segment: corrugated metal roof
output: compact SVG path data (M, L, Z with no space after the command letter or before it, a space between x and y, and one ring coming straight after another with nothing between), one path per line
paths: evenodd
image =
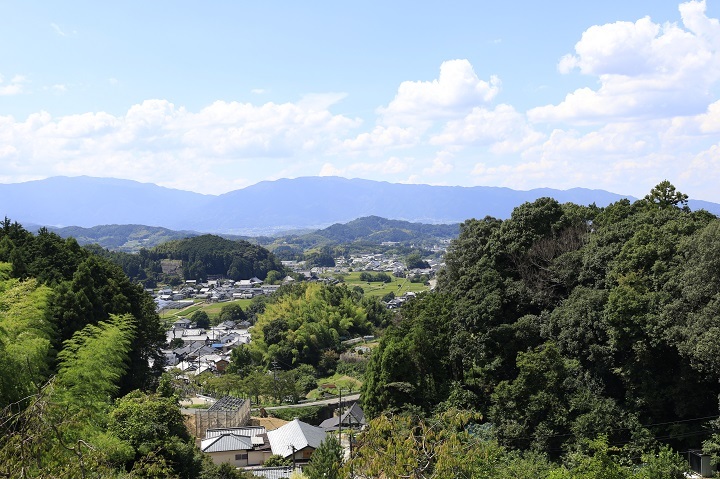
M273 454L277 454L283 457L288 457L292 455L293 449L297 451L309 446L315 449L325 440L326 434L322 428L316 427L295 419L288 423L273 431L269 431L267 434Z
M203 440L201 443L201 450L206 453L242 450L251 450L253 447L250 437L244 436L240 436L233 434L223 434L223 435Z
M265 468L247 469L247 471L258 477L263 477L267 479L281 479L288 478L292 472L292 468L289 466L285 467L271 467ZM298 471L300 470L298 467Z
M261 435L267 432L264 426L249 426L247 427L223 428L211 428L206 431L206 439L219 436L223 434L233 434L241 436L252 437Z

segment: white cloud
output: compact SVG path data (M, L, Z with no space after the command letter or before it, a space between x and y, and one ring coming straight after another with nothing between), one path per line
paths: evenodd
M598 89L582 88L568 94L560 104L543 106L529 110L528 117L535 122L595 122L619 119L667 118L680 115L693 115L702 112L711 100L711 90L720 80L720 25L716 19L709 19L705 14L705 1L691 1L680 5L683 27L670 23L659 25L647 17L634 22L617 22L587 29L575 47L575 54L563 56L557 67L564 74L577 69L581 74L597 76L601 85Z
M21 75L15 75L9 82L5 83L4 78L1 74L0 76L0 96L8 96L17 95L24 92L23 85L28 81L25 77Z
M544 139L544 135L533 130L527 123L524 116L516 111L512 106L501 104L491 110L481 107L474 108L471 113L462 119L448 122L441 133L430 138L431 144L454 145L489 145L498 153L509 153L521 151Z
M431 166L423 169L423 175L435 177L441 175L445 175L451 172L454 168L452 161L453 157L453 153L446 151L441 151L435 157Z
M164 100L148 100L132 106L124 115L116 116L104 112L90 113L54 118L46 112L34 113L22 122L10 117L0 117L0 141L4 168L10 160L17 161L12 174L16 177L74 175L112 176L153 182L174 187L191 184L194 191L221 193L241 182L248 176L270 176L285 168L284 162L292 158L304 158L307 152L322 152L359 125L359 121L318 108L330 100L317 97L312 102L256 105L231 102L216 102L197 112L192 112Z
M385 126L377 125L372 131L360 133L354 138L348 139L343 141L341 148L351 153L368 152L373 155L379 155L384 153L387 149L398 148L407 148L419 144L421 140L422 133L413 128L405 128L397 126Z
M406 81L401 84L395 97L386 107L377 109L385 124L415 124L419 122L456 117L464 115L474 107L491 101L497 94L500 88L500 80L493 75L489 81L479 80L468 59L444 61L440 68L440 74L438 79L431 81Z

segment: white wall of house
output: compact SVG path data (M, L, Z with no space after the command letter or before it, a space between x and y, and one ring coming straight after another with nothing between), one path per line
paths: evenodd
M249 456L248 451L236 450L238 451L230 451L207 453L211 458L215 464L219 465L223 463L228 463L236 467L244 467L250 465L248 460ZM242 456L244 459L237 459Z

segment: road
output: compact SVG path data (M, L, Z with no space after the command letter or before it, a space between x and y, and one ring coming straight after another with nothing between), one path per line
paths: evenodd
M310 406L324 405L335 404L339 402L339 397L336 397L328 399L320 400L310 402L306 402L295 404L290 404L278 406L265 407L264 409L267 411L271 410L289 408L296 408ZM344 395L342 397L343 403L348 402L357 401L360 397L359 392L354 394Z

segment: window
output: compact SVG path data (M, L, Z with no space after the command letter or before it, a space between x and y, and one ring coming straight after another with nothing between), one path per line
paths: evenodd
M248 458L248 454L246 453L242 453L238 454L235 454L235 460L238 461L247 460Z

